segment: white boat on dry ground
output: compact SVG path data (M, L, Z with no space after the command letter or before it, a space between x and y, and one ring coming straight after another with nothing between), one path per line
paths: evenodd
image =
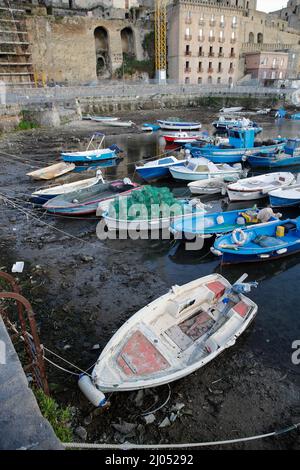
M251 285L241 284L248 275L245 275L233 286L220 274L213 274L180 286L174 286L169 292L143 308L130 318L114 335L101 354L93 370L91 387L97 392L127 391L158 386L178 380L194 372L207 364L228 348L235 345L238 338L247 328L255 317L258 309L257 305L243 294Z
M65 174L75 169L75 164L73 163L68 163L62 162L60 163L54 164L50 166L28 173L27 174L27 175L36 180L50 180Z
M136 124L132 121L124 121L116 120L114 121L101 121L101 126L118 127L131 127L135 125Z
M243 109L243 107L231 107L229 108L223 108L219 111L222 113L227 114L232 114L241 112Z
M270 192L283 187L289 186L295 182L295 177L292 173L286 172L278 172L276 173L271 173L249 178L243 179L235 183L228 185L227 190L228 196L231 201L254 200L263 198L268 196Z

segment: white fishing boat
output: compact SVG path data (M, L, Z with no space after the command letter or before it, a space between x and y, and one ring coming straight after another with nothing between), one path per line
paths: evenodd
M100 404L106 402L102 392L128 391L159 386L178 380L194 372L207 364L228 348L234 346L238 338L249 327L257 312L258 308L256 304L243 294L249 292L254 284L243 284L246 274L233 286L220 274L212 274L184 285L172 287L169 292L143 308L128 319L112 338L102 352L92 372L92 380L88 380L88 387L82 387L80 378L79 385L88 397L98 404L97 394Z
M276 173L271 173L249 178L243 179L235 183L228 185L227 190L228 196L231 201L253 200L262 198L267 197L270 192L283 187L289 186L295 182L295 178L293 174L288 172L278 172Z
M188 188L193 195L201 195L206 196L204 195L226 194L226 188L227 184L222 177L215 177L217 178L212 178L205 180L201 180L192 182L188 184ZM238 177L233 179L239 179Z
M75 169L75 164L73 163L69 163L61 162L38 170L32 171L34 172L27 173L27 175L36 180L50 180L65 174Z
M272 207L285 207L300 206L300 185L298 182L297 184L281 188L270 192L269 196Z
M229 177L241 177L243 173L241 164L236 164L232 166L228 164L215 164L207 159L205 158L191 158L185 165L173 167L170 167L169 170L173 178L177 180L192 181L206 180L211 178L220 177L224 178Z
M118 117L100 116L94 116L90 115L88 116L90 120L98 122L114 122L119 121L119 119Z
M87 179L61 185L53 186L47 188L43 188L32 193L31 198L32 201L38 204L44 204L51 199L55 198L55 197L63 195L84 189L90 188L96 185L100 181L104 182L101 170L97 170L96 176L92 178Z
M134 122L130 121L124 121L117 120L113 121L101 121L101 125L103 126L116 127L122 127L127 128L132 127L136 124Z
M199 130L202 126L200 122L187 122L183 121L178 118L170 118L167 120L157 120L158 124L159 124L161 129L165 130L178 131L188 131Z
M243 109L243 107L231 107L229 108L223 108L219 111L222 113L227 114L232 114L241 112Z

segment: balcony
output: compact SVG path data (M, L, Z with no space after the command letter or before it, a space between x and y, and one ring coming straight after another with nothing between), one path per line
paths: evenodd
M203 73L203 71L204 71L202 67L200 68L198 68L198 73Z
M204 26L205 24L205 20L204 19L200 19L198 24L200 25L198 26Z
M232 43L230 44L236 44L237 40L236 38L231 38L230 42Z
M236 58L236 54L235 53L231 53L229 57L232 58Z
M184 69L184 72L187 73L191 73L191 69L192 68L188 67Z
M212 57L211 58L215 57L215 53L213 52L209 52L208 57Z
M211 27L215 27L216 25L216 20L210 20L209 24Z
M218 69L217 73L222 74L224 70L223 68L218 68Z
M204 42L205 38L205 36L198 36L198 41L200 42Z
M192 24L192 18L186 18L185 20L185 24L189 24L188 25Z
M234 75L234 69L233 68L229 68L229 69L228 73L232 75L233 73Z
M199 50L198 57L204 57L204 52L202 51L201 53Z
M220 22L220 28L225 28L225 22Z
M218 53L218 57L220 58L224 58L224 53Z
M225 43L225 38L223 37L219 37L219 38L218 42L221 43Z
M211 43L215 42L215 37L214 36L210 36L209 38L209 42Z
M214 69L209 67L208 69L208 73L212 74L214 71Z
M192 39L192 35L185 35L184 38L186 41L190 41Z
M232 29L237 29L238 25L237 23L232 23Z
M185 56L191 57L192 53L191 55L191 51L187 50L185 50L184 53Z

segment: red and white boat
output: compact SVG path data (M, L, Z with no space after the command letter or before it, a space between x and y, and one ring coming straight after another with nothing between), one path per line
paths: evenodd
M181 142L184 141L185 143L192 142L203 139L203 134L200 133L196 134L192 134L185 132L178 132L176 133L175 133L163 135L164 138L167 143L175 143L179 141Z

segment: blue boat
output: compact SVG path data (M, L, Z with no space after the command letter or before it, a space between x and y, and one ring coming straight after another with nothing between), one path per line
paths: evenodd
M187 144L185 148L189 150L192 156L196 158L204 157L210 160L214 163L238 163L242 162L246 154L249 156L260 152L269 153L275 152L278 149L283 149L287 139L275 139L271 141L261 141L255 142L256 133L254 128L234 128L229 131L229 143L217 145L213 144L208 144L204 145L200 143Z
M260 211L255 207L251 209L238 210L227 212L221 212L193 215L177 221L171 224L170 230L176 239L184 239L191 240L197 237L204 238L208 238L222 234L229 233L238 228L254 225L260 223L259 214ZM278 220L274 217L270 217L269 222Z
M258 168L270 168L283 167L295 165L300 165L300 139L289 139L283 149L277 151L270 154L260 153L253 155L249 156L247 160L249 164L253 167Z
M291 115L291 119L294 120L300 120L300 113L296 113L296 114Z
M293 185L281 188L270 192L269 195L270 202L272 207L289 207L300 206L300 183Z
M153 161L148 162L141 166L136 165L136 171L141 178L147 182L156 181L160 179L166 178L170 176L169 168L183 165L187 160L179 160L173 156L169 156L171 157L167 157Z
M155 132L159 130L160 130L160 125L157 124L145 123L142 126L142 130L145 132Z
M87 147L86 151L68 152L63 152L61 155L62 160L66 162L81 163L85 163L96 162L118 158L117 154L122 151L115 145L108 148L102 149L101 146L105 138L104 134L98 133L94 133ZM92 146L95 139L98 135L102 137L100 142L97 148L90 150L91 146Z
M273 223L269 223L249 228L236 230L231 234L223 236L217 239L212 250L214 254L222 256L222 263L226 264L252 262L264 261L276 259L296 253L300 251L300 217L296 219L288 219L284 221L277 221Z

